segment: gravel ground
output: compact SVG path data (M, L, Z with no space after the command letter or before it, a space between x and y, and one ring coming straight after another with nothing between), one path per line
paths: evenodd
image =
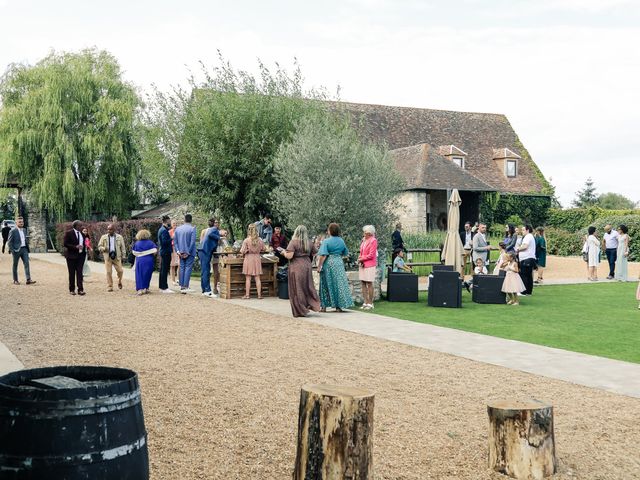
M490 479L507 478L487 470L487 402L495 399L532 397L549 401L555 406L556 440L560 471L553 479L640 479L639 443L640 400L510 370L252 310L196 296L153 294L137 298L129 281L122 292L106 293L102 275L95 272L86 287L87 297L70 297L66 292L65 267L33 261L33 277L39 282L33 287L12 285L7 261L0 264L1 307L0 338L27 367L69 364L101 364L131 368L140 373L153 479L291 479L295 451L299 389L303 383L334 383L365 387L376 392L374 452L376 479Z
M588 276L587 273L587 264L583 261L581 257L569 257L547 256L547 266L544 271L544 280L564 280L573 279L586 280ZM630 262L628 265L628 276L629 280L638 280L640 273L640 262ZM598 277L605 280L609 272L608 264L605 257L600 263L598 269Z

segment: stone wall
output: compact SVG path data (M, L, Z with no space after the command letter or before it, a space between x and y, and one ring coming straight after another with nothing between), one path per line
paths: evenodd
M26 224L28 228L30 251L34 253L42 253L47 252L47 217L46 212L34 206L34 202L31 202L28 196L21 196L21 207L20 214L25 217Z
M404 229L409 232L426 232L426 202L427 196L425 191L415 190L403 191L399 196L399 200L401 205L397 212L399 220L402 224Z

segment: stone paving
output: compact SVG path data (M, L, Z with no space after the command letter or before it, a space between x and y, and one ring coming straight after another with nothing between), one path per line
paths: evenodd
M397 342L474 360L629 396L640 398L640 364L626 362L478 334L356 311L342 313L311 314L303 320L330 327ZM244 300L213 300L204 297L201 301L223 301L274 314L291 317L289 302L275 298ZM0 343L0 373L2 368L14 370L21 367L21 363ZM64 265L64 258L57 254L33 254L32 259ZM94 276L104 275L104 267L102 263L89 262ZM133 270L125 269L126 279L134 279ZM157 285L156 272L151 286ZM194 295L199 295L196 282Z

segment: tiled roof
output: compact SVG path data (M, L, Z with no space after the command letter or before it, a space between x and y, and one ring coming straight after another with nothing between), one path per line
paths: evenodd
M539 193L543 187L543 182L537 175L536 168L506 117L500 114L458 112L450 111L339 102L332 102L331 108L339 111L343 110L350 114L355 127L365 139L385 144L392 150L424 144L428 144L437 148L441 146L452 146L467 153L464 171L494 190L507 193ZM504 153L506 149L519 156L518 177L507 179L498 161L494 160L494 150L500 150ZM428 179L429 171L423 183L440 183L442 179L432 182ZM448 188L461 188L452 184Z
M422 189L445 190L452 188L471 191L491 191L496 190L480 180L438 153L438 149L428 144L417 145L393 150L389 152L395 162L397 170L405 177L408 189Z

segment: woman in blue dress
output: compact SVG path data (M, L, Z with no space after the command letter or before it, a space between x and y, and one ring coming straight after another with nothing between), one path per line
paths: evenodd
M344 263L341 257L349 255L348 250L343 240L340 236L340 230L338 224L331 223L328 228L328 232L329 236L323 241L318 252L318 271L320 274L320 295L321 311L326 312L326 307L334 307L338 313L354 305L346 273L344 267Z
M138 232L136 236L136 241L133 247L132 252L135 257L134 270L135 268L136 290L138 295L149 293L149 288L155 261L155 256L157 252L157 247L155 243L150 240L151 235L148 230L144 229Z

